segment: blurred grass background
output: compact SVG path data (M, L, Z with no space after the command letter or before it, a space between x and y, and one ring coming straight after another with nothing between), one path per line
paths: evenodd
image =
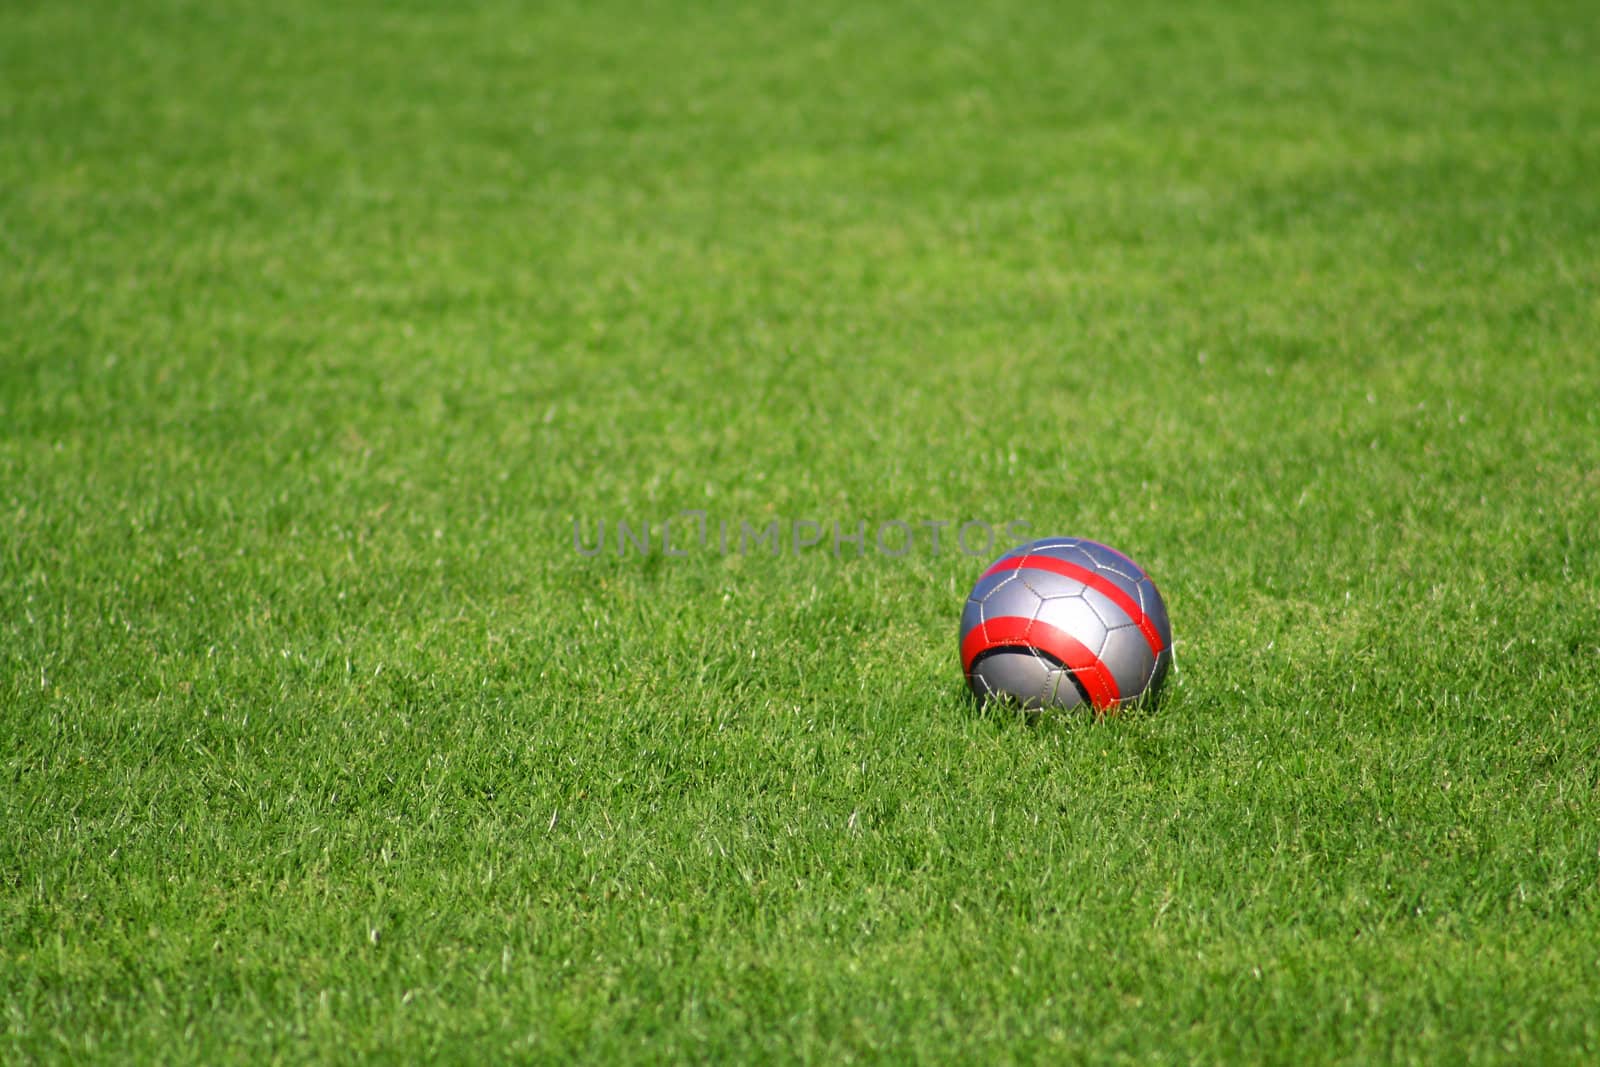
M0 1048L19 1060L663 1059L1592 1061L1600 1044L1595 696L1599 480L1600 28L1586 4L991 5L475 4L8 5L0 46ZM1160 714L1024 726L977 716L964 699L953 630L980 561L956 553L582 558L571 523L660 521L691 507L731 522L988 520L1112 542L1152 571L1173 609L1180 668Z

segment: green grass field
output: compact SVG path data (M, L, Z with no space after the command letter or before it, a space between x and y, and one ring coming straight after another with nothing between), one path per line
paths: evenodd
M1576 1062L1600 1059L1600 23L1590 3L1093 4L601 4L13 3L0 27L0 1061L317 1061ZM923 541L903 558L830 551L578 554L572 524L661 522L692 508L729 523L986 521L1108 541L1140 559L1162 585L1178 636L1178 667L1159 712L1022 723L967 701L954 634L964 595L987 561Z

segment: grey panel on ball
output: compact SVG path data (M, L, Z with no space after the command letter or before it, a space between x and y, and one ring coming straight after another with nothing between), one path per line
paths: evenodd
M1068 634L1096 655L1100 655L1106 638L1107 628L1100 617L1082 595L1049 598L1044 603L1037 618Z
M1019 578L1042 597L1049 597L1080 594L1084 589L1084 582L1076 578L1029 565L1025 565L1014 572Z
M1082 596L1108 629L1137 622L1137 619L1108 596L1093 587L1087 589Z
M1014 651L1000 651L990 652L974 662L969 681L975 695L984 702L997 698L1010 697L1025 706L1038 706L1042 704L1050 666L1026 649Z
M1157 659L1144 635L1135 625L1129 624L1109 631L1104 648L1100 657L1116 681L1121 698L1126 701L1138 700L1148 687Z
M1040 597L1013 572L1006 581L994 587L981 602L982 619L986 621L1002 617L1015 616L1031 619L1037 615L1041 601Z
M974 663L970 683L975 696L983 702L1009 697L1025 708L1038 708L1046 706L1071 707L1081 702L1082 698L1067 672L1028 650L1019 649L1015 651L1000 650L987 653Z
M1052 706L1063 708L1071 708L1085 703L1085 699L1071 671L1063 666L1052 669L1046 680L1046 695L1048 703Z

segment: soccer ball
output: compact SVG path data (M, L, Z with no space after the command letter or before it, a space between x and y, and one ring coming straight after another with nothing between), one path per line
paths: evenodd
M1028 710L1085 705L1102 715L1134 703L1154 705L1172 660L1172 633L1165 605L1150 577L1127 557L1105 545L1076 538L1046 538L1016 547L982 573L965 604L960 627L960 656L968 683L981 705L1004 700Z

